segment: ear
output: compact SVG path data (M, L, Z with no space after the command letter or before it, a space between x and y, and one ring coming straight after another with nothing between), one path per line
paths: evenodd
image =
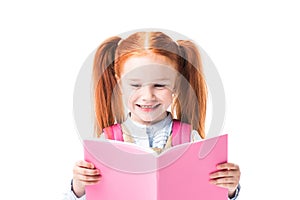
M120 77L116 74L114 75L116 80L119 82L120 81Z
M178 95L177 94L173 92L172 95L172 96L173 99L177 98Z
M175 88L175 86L172 90L172 98L175 99L178 97L178 92Z
M172 106L174 106L178 96L174 91L172 94Z

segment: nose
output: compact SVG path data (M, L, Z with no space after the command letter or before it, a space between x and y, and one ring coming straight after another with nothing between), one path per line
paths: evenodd
M155 99L154 88L150 85L146 85L142 87L141 96L142 94L142 100L146 101L153 100Z

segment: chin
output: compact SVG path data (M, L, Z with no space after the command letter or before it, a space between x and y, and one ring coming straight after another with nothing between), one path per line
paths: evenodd
M161 117L161 115L157 116L159 115L155 115L155 118L154 116L150 117L148 117L142 118L143 121L148 124L155 123L164 119L165 115L164 117Z

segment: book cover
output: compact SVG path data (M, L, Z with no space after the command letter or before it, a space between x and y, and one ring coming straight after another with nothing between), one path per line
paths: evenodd
M150 148L146 148L130 143L109 140L105 141L97 140L84 140L84 154L85 160L93 163L95 167L101 170L102 178L98 184L86 186L86 200L116 200L120 199L141 200L168 200L166 199L179 200L185 199L194 200L202 199L207 200L227 200L227 189L216 186L209 183L209 174L217 170L216 168L217 164L227 162L227 135L222 135L216 137L200 141L178 145L168 149L158 154Z

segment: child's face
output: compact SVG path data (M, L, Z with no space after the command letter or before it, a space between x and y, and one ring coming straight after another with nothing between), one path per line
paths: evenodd
M151 124L159 121L166 117L166 112L173 100L172 96L175 84L175 80L177 76L177 72L173 63L164 56L153 54L149 54L149 55L129 57L124 63L122 67L121 77L120 81L123 100L128 109L131 113L131 118L135 121L142 124Z

